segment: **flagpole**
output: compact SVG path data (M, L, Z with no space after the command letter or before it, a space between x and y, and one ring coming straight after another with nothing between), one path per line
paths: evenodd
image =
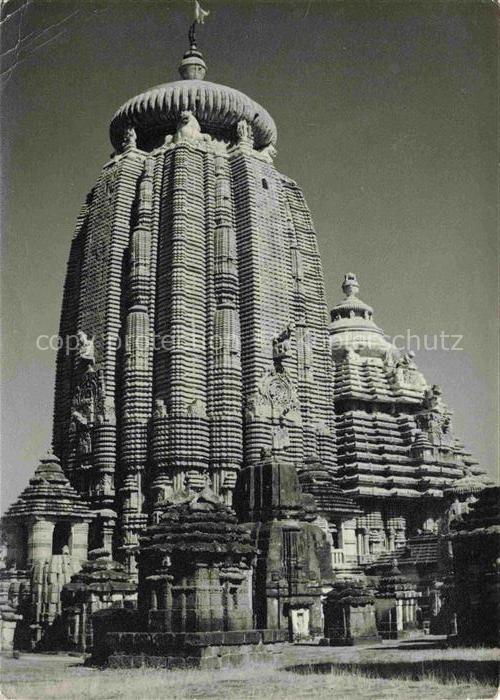
M188 38L191 48L196 48L196 41L195 32L197 21L198 20L194 20L190 26L188 34Z

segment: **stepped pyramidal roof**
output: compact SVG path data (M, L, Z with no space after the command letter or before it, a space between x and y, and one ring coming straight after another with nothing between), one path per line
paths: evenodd
M491 484L484 489L479 496L477 501L471 505L470 511L464 514L462 518L454 521L450 525L452 537L474 537L493 536L500 540L500 487Z
M443 401L439 386L429 384L416 365L412 351L401 356L374 321L372 308L358 297L359 285L355 274L347 273L342 288L346 297L331 310L330 338L334 365L334 397L339 481L346 493L353 496L382 497L442 497L443 491L466 474L482 474L476 463L455 436L452 425L452 413Z
M68 479L64 474L59 459L50 451L42 459L28 485L22 492L18 498L8 509L5 514L5 519L20 518L26 518L35 516L54 517L68 516L73 519L78 518L88 519L93 517L89 507L82 497L71 485Z
M435 566L439 559L440 554L439 549L439 536L428 532L410 537L406 543L389 552L385 552L372 563L370 567L370 573L383 572L395 559L400 567L413 566Z
M111 559L111 555L104 549L89 551L89 559L83 563L81 570L72 576L70 582L65 584L63 593L69 594L69 599L73 595L77 596L82 593L91 593L116 592L133 593L136 589L136 585L132 582L123 565Z

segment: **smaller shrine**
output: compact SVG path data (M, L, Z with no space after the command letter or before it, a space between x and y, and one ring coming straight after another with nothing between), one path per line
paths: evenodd
M378 638L375 611L375 602L374 591L370 588L361 579L348 578L334 582L331 590L327 595L324 605L325 627L325 637L321 643L333 646L352 646L352 645L372 642Z
M23 615L23 625L29 627L29 640L23 635L25 644L34 645L47 644L46 636L62 612L60 595L63 587L80 568L83 561L87 558L88 530L94 515L85 501L72 486L63 472L58 458L50 451L40 462L28 486L2 518L2 526L7 544L6 571L2 580L9 581L9 591L17 584L20 592L25 582L29 581L29 601L22 595L8 594L11 605L16 604L15 610Z
M487 486L479 495L477 501L470 506L470 510L459 519L455 519L450 525L450 536L453 552L455 598L457 621L457 643L468 645L482 645L497 646L499 642L500 596L500 486Z
M157 522L149 526L141 537L139 555L139 608L148 621L148 628L155 631L173 632L220 631L252 629L252 610L248 593L251 583L251 565L255 552L249 532L237 522L236 516L207 486L201 493L177 492L174 501L158 506L154 516Z
M64 630L64 646L70 649L88 653L93 647L93 634L92 615L98 611L109 608L135 607L137 598L137 586L122 564L112 560L110 553L103 549L89 551L89 559L83 564L82 569L71 577L71 581L63 586L61 595Z
M322 636L323 630L322 596L327 586L333 579L331 548L324 532L316 523L318 513L314 498L311 494L303 493L294 464L278 451L263 451L260 461L243 469L239 475L236 506L240 520L247 523L258 551L254 581L257 626L286 631L291 642Z
M417 591L417 585L401 572L397 565L397 560L393 560L392 565L380 579L378 583L375 598L377 625L380 636L384 639L396 639L407 636L416 630L418 621L417 617L418 601L422 594Z
M286 640L288 635L271 630L256 630L253 625L252 564L256 551L249 530L238 522L234 512L207 486L199 493L179 491L168 501L156 504L151 523L141 537L138 555L139 591L137 631L117 631L106 634L107 663L114 667L131 667L145 664L167 668L193 666L208 668L219 668L228 664L237 664L247 657L264 652L267 644Z

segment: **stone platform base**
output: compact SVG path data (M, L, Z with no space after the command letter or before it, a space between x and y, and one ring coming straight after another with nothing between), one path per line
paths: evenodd
M322 646L356 646L366 644L371 644L375 642L380 640L379 635L369 635L371 636L341 637L322 638L319 643Z
M397 631L393 630L389 631L387 630L380 630L379 633L381 640L395 640L400 639L405 640L421 638L423 632L420 630L416 630L412 629L410 630L401 630Z
M217 669L236 666L251 660L260 660L280 651L288 640L288 632L279 630L253 630L244 631L184 633L114 632L106 635L105 643L108 652L107 665L112 668L137 668L142 666L160 668L188 668Z

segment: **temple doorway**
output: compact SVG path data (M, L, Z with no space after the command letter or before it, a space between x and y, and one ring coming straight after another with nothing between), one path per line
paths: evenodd
M310 637L309 624L310 613L308 608L291 608L290 611L291 636L293 641L299 641L307 639Z

